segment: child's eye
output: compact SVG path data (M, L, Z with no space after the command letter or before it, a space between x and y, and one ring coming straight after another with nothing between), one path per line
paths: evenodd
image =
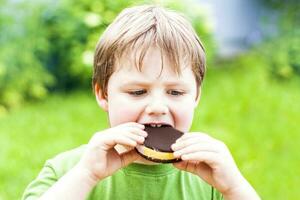
M167 93L174 96L180 96L184 94L185 93L180 91L174 90L169 90Z
M136 96L140 96L146 93L148 91L144 90L136 90L134 91L129 91L128 93L131 95Z

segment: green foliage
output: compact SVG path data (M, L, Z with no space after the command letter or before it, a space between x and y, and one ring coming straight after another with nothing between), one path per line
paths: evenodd
M26 48L27 41L21 41L18 43L13 45L13 44L0 48L3 50L0 56L1 60L0 67L0 103L8 107L17 107L25 99L41 99L45 97L47 93L47 88L46 90L45 85L50 85L53 80L51 76L44 70L40 62L37 61L32 53L21 48Z
M265 5L274 9L282 10L288 8L286 7L290 8L294 8L298 6L299 8L299 4L298 0L284 0L286 1L278 0L262 0L262 1Z
M270 70L272 74L281 79L290 79L295 75L300 76L300 28L299 28L275 39L271 42L266 43L263 47L263 53L266 57L266 61L268 61Z
M14 7L7 3L2 9L0 17L0 26L2 26L0 40L0 111L0 115L5 114L7 108L17 107L26 99L36 100L37 99L43 99L47 94L47 86L50 86L53 82L53 78L44 68L41 62L36 57L34 49L34 36L28 33L21 24L25 23L24 19L25 13L20 12L18 16L14 18L10 13L13 11Z
M69 89L76 88L81 86L90 87L91 74L92 70L91 69L93 61L93 52L100 35L122 9L129 6L143 3L143 1L127 1L123 0L115 1L103 1L101 2L89 0L83 0L79 1L75 4L69 0L65 0L56 7L53 7L43 10L40 18L43 29L47 30L46 39L49 44L49 52L41 59L50 72L56 77L57 82L56 87L60 89ZM175 8L184 11L183 3L176 1L167 5ZM208 35L199 24L198 27L199 34L204 33ZM194 14L193 20L195 21L200 19L199 15Z
M279 27L277 36L273 38L269 38L263 45L259 46L260 50L258 51L263 55L264 55L269 67L271 74L280 79L290 79L295 76L300 76L300 16L300 5L298 1L292 0L285 1L273 0L264 0L265 4L273 9L277 10L279 16L278 25Z
M130 0L104 1L82 0L75 1L67 0L55 2L39 2L7 3L4 7L7 11L5 16L1 14L0 21L0 26L5 26L4 33L5 37L0 37L2 42L0 54L0 93L2 109L15 107L22 104L23 101L34 99L44 99L49 91L60 90L67 91L78 88L91 88L91 81L93 58L93 54L95 47L100 35L122 9L129 6L146 3L150 3L153 1L138 1ZM213 52L210 30L206 28L201 14L201 10L190 10L191 6L198 8L190 4L188 5L182 1L172 1L163 3L166 6L182 12L189 16L195 26L197 31L204 41L206 47L209 52ZM210 61L214 53L209 53L209 59ZM18 16L14 14L9 13L18 13Z

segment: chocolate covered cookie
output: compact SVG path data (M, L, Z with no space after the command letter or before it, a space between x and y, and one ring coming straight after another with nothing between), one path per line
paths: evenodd
M172 127L167 125L163 125L160 127L153 127L149 125L145 125L145 130L148 134L144 142L144 145L138 145L136 148L137 152L142 156L147 159L151 161L162 163L170 163L180 161L180 159L174 157L173 152L172 148L171 150L171 145L175 143L177 139L183 135L183 132L180 131Z

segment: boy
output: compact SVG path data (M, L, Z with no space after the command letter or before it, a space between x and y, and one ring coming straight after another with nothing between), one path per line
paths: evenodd
M184 199L227 199L233 200L260 199L255 191L243 177L236 166L228 149L223 143L203 133L188 133L192 122L194 110L199 102L201 91L200 86L204 77L205 65L205 59L204 50L200 41L190 24L180 14L155 6L139 6L123 10L103 34L97 44L94 61L93 87L98 104L108 115L111 128L96 133L86 145L62 154L48 161L39 175L28 187L23 195L23 199L87 199ZM156 164L146 160L137 154L134 148L138 145L143 143L147 134L144 130L145 124L167 124L185 133L172 147L175 156L183 161L172 164Z

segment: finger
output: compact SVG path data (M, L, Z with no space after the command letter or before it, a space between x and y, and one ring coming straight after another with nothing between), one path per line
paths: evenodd
M143 129L146 127L142 124L141 124L134 122L128 122L120 125L118 126L122 126L135 127L142 129Z
M204 140L208 140L212 138L213 137L211 137L208 135L204 133L198 132L188 132L190 133L186 133L178 139L175 141L177 142L186 140L192 138L202 138Z
M211 141L207 140L203 140L203 138L199 137L192 137L194 138L189 138L184 140L178 141L175 143L171 145L171 147L173 151L177 151L191 145L196 144L200 144L211 143Z
M130 150L130 151L120 154L121 162L121 166L124 167L136 160L139 156L135 150Z
M182 170L190 172L197 174L205 180L208 180L211 169L211 167L207 164L203 162L200 162L200 161L196 163L195 162L193 163L190 161L180 161L182 162L174 163L173 162L173 166L180 170ZM191 164L195 166L191 167Z
M186 168L187 161L181 161L179 162L173 163L173 166L181 170L185 170Z
M215 142L217 142L217 140L205 134L197 133L192 133L190 136L188 132L187 136L184 137L179 140L175 141L177 142L170 147L174 150L172 151L176 151L196 143L205 143L209 144L214 145Z
M140 135L144 137L147 137L148 133L145 131L139 128L133 127L129 127L127 128L126 129L126 130L135 134Z
M205 151L206 152L211 152L218 153L218 149L214 146L210 144L206 143L197 143L190 145L183 148L174 152L174 156L178 158L182 156L182 155L194 153L199 152Z
M215 152L229 152L228 148L222 141L215 139L211 137L207 138L199 135L199 137L193 137L187 138L175 143L171 147L173 151L177 151L187 147L195 144L204 145Z
M218 154L211 152L193 152L195 153L186 154L181 156L181 159L184 161L195 161L204 162L211 166L215 166L215 164L219 161L217 160L221 160L221 158Z
M182 170L183 170L194 173L196 172L196 168L198 167L199 163L198 161L182 161L178 163L174 163L174 166L179 169Z
M106 149L107 150L112 148L116 145L118 144L127 146L134 147L137 145L137 141L134 140L130 138L123 135L115 135L117 136L112 136L104 141L104 142Z
M144 142L145 138L144 136L133 134L135 133L128 132L124 132L126 133L120 134L122 135L129 138L130 139L135 141L139 143L140 144L142 144Z

